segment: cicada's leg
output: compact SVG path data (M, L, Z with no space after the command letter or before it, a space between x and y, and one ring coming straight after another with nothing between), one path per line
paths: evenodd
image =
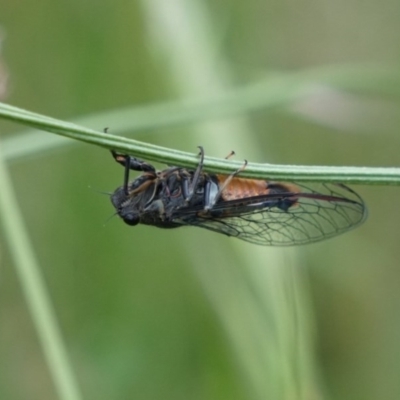
M126 168L137 171L147 172L154 173L154 175L156 171L153 165L129 155L119 153L111 149L111 153L115 161L117 162Z
M222 193L232 180L236 176L246 168L247 164L247 160L245 160L243 165L240 168L229 175L222 185L219 185L210 179L206 182L205 186L204 195L204 209L208 211L212 209L212 208L216 203L220 197Z
M224 158L227 160L233 156L235 155L235 151L233 150Z
M191 180L189 176L183 174L181 175L182 181L182 191L184 198L187 203L191 200L193 196L196 191L199 181L199 179L203 169L204 157L204 150L202 146L197 146L200 150L200 160L198 165Z
M156 177L156 171L154 167L150 164L149 164L144 161L135 158L129 155L121 154L111 149L111 153L114 159L125 168L123 185L125 194L128 194L129 172L131 170L146 172L155 177Z

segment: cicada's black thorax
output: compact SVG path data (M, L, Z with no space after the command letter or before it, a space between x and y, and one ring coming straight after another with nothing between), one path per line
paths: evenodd
M145 173L137 178L127 185L119 187L111 196L111 200L119 216L129 225L135 225L139 223L166 228L171 228L182 226L180 223L174 223L173 218L174 212L184 207L197 207L204 208L204 189L206 182L212 182L216 179L210 175L202 173L197 178L197 185L193 188L190 187L194 177L194 171L190 171L184 168L172 167L156 173Z

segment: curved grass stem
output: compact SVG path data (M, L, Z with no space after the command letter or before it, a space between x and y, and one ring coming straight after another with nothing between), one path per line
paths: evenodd
M189 153L145 143L135 140L103 133L74 124L58 120L8 105L0 102L0 117L26 125L30 127L46 131L69 138L115 150L148 160L167 164L193 168L198 164L197 152ZM400 185L400 168L365 167L304 166L249 163L241 176L249 178L261 178L273 180L308 182L338 182L371 185ZM211 172L228 174L236 170L242 165L242 161L235 161L210 157L206 157L204 161L204 167L206 171Z

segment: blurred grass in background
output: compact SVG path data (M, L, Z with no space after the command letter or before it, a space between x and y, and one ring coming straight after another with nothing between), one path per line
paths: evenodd
M77 143L51 152L37 151L26 159L10 160L11 171L20 206L55 309L83 399L399 399L400 315L399 215L393 203L399 188L356 187L368 203L370 218L364 226L337 239L297 249L261 248L193 228L167 232L148 227L129 228L116 218L104 223L113 211L108 198L95 190L113 191L122 181L122 171L105 150ZM218 121L145 132L135 135L135 139L192 152L201 143L210 156L224 156L234 148L238 159L297 164L399 166L399 86L371 81L364 68L369 65L394 71L399 65L400 4L394 1L374 2L283 2L231 1L198 2L142 0L87 3L51 1L37 3L4 1L0 6L0 22L4 37L2 57L10 76L8 103L66 120L134 105L140 106L179 98L216 95L230 88L261 79L271 73L329 66L326 78L338 76L347 63L360 70L352 91L343 91L339 84L319 85L309 98L274 109ZM3 236L1 230L0 321L0 397L6 399L53 399L57 396ZM4 143L22 127L1 121L0 128ZM118 123L89 127L100 130L107 126L118 133Z

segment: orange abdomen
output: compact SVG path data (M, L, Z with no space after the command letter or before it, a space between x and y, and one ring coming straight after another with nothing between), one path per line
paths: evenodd
M299 188L295 185L288 183L281 182L277 183L258 179L250 179L233 177L222 191L221 198L226 201L271 194L273 190L276 194L276 188L278 184L282 192L286 192L299 193ZM226 181L230 177L227 175L216 175L221 189L223 187Z

